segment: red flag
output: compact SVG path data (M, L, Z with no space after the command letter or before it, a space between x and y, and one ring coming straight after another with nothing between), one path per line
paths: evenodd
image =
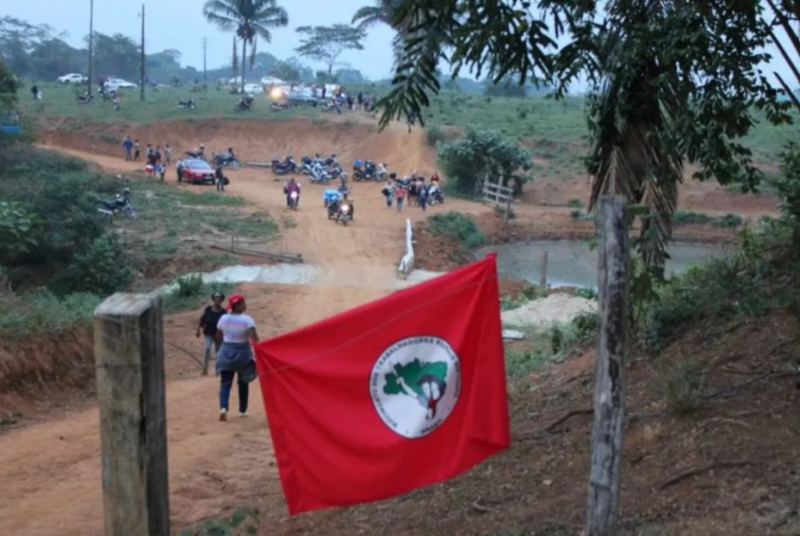
M454 477L510 445L506 383L495 255L491 254L481 261L295 331L257 344L255 348L263 397L279 471L290 514L336 506L351 505L384 499Z

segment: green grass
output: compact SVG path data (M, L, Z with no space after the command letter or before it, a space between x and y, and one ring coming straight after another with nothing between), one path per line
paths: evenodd
M677 210L673 216L673 222L678 225L689 225L710 224L719 227L735 228L741 226L744 222L743 218L739 215L730 213L717 217L691 211Z
M474 219L459 212L451 211L434 215L428 219L428 224L430 232L436 235L442 235L450 237L458 241L460 245L467 249L471 249L479 247L483 244L485 239Z

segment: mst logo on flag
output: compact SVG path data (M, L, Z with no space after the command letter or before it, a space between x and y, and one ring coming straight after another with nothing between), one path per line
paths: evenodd
M458 400L461 384L461 372L459 358L448 343L439 337L421 336L406 338L392 345L381 354L372 370L370 382L371 397L377 411L383 422L397 434L410 439L422 438L437 428L451 415Z

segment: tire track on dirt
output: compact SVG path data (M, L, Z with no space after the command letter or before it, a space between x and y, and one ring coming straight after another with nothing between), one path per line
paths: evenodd
M262 170L243 169L231 175L230 193L242 196L258 208L295 219L296 227L284 231L283 241L324 272L315 286L286 286L247 284L241 286L263 337L283 332L321 319L391 292L396 266L404 246L404 223L407 216L417 221L426 215L415 209L400 214L385 207L378 184L353 184L357 220L346 227L326 219L322 202L322 187L305 183L299 211L286 211L281 185ZM214 377L167 381L167 408L172 519L176 528L219 513L226 505L270 502L270 508L284 509L258 385L251 387L251 419L233 419L224 425L217 421L217 383ZM84 536L102 533L102 508L98 411L93 407L68 414L61 418L19 429L0 436L0 481L4 485L0 516L8 534L34 534L38 536ZM183 313L165 325L165 342L187 346L198 345L190 329L195 313ZM128 174L140 167L116 158L60 149L66 153L95 163L108 171ZM422 157L422 136L402 138L394 150L404 154L403 159ZM448 201L447 210L483 210L471 204ZM204 186L180 186L200 191Z

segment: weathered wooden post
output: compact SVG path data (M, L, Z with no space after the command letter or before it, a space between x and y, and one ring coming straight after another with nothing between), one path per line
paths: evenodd
M614 536L616 532L619 489L624 431L624 413L626 393L626 355L629 255L629 238L625 215L626 199L620 196L604 196L599 202L599 255L598 264L599 326L597 350L596 383L594 397L594 417L592 435L591 470L584 536Z
M94 346L99 407L105 536L170 536L170 525L165 394L163 328L160 298L156 295L127 294L117 293L105 300L94 312Z
M541 264L540 269L540 275L539 284L540 288L546 288L547 284L548 259L548 252L547 250L543 252Z

